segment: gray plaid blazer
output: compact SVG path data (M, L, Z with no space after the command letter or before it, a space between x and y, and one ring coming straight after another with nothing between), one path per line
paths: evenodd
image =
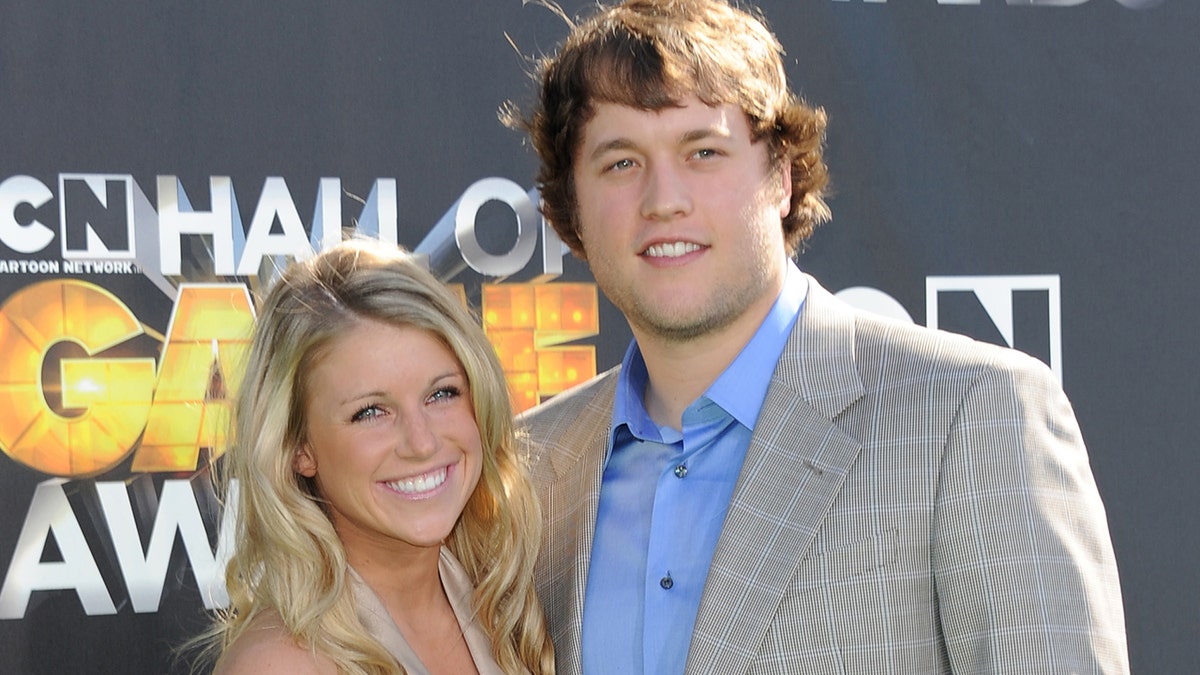
M735 490L703 592L689 653L686 673L1021 673L1125 673L1128 667L1122 600L1105 514L1071 405L1047 367L1031 357L954 335L871 316L843 304L810 278L808 298L776 369ZM555 643L559 675L579 674L583 601L616 381L615 369L551 400L521 417L546 524L535 577Z

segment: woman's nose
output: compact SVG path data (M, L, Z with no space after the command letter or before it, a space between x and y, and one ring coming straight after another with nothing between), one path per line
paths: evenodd
M424 458L436 453L439 443L436 433L425 414L419 413L404 414L399 424L400 430L397 452L407 458Z

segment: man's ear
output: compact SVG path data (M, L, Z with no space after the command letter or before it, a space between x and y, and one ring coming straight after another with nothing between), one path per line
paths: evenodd
M310 478L314 477L317 473L317 463L307 442L296 450L293 461L293 467L296 472L301 475Z
M574 218L574 229L575 237L578 243L574 245L567 246L574 257L584 262L588 261L587 255L580 232L580 227L577 213Z
M790 160L782 162L778 172L779 174L781 194L780 209L780 217L785 218L789 215L791 208L792 188L793 190L792 177L792 169Z

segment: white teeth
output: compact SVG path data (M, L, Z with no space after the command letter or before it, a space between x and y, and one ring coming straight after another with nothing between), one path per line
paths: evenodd
M675 242L673 243L656 244L651 246L647 249L645 254L649 257L678 257L695 251L701 248L698 244L690 242Z
M392 488L399 492L407 494L417 494L429 491L439 486L445 482L447 475L447 467L419 476L386 483Z

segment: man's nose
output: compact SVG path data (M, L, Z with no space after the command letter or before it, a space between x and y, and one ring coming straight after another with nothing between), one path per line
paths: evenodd
M692 206L691 195L681 170L671 162L658 162L647 166L642 206L642 215L646 218L659 220L673 218L690 213Z

